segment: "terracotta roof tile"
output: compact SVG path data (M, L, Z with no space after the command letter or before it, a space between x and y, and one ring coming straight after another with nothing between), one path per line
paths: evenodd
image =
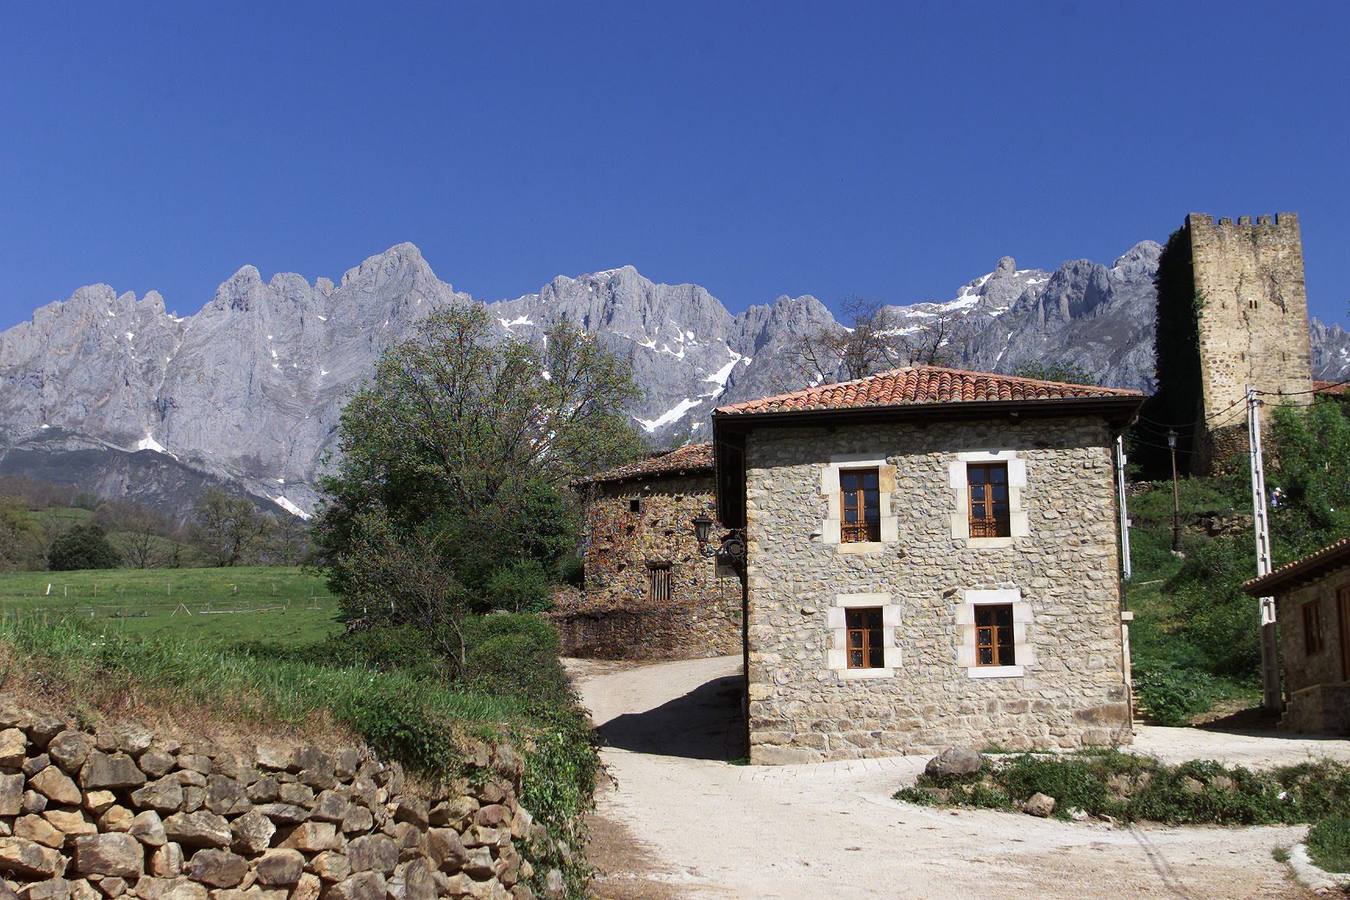
M641 460L578 480L577 484L618 481L647 476L672 474L712 472L714 468L712 443L704 443L686 445L667 452L656 454Z
M929 366L911 366L885 372L852 381L821 385L775 396L719 407L715 412L728 415L875 408L920 404L1078 399L1082 398L1143 397L1139 391L1046 381L1007 375L975 372Z
M1310 554L1276 568L1266 575L1244 582L1244 589L1250 594L1262 596L1268 595L1289 584L1295 584L1303 580L1316 577L1326 571L1350 564L1350 536L1338 540Z
M1315 380L1313 383L1314 392L1319 394L1339 396L1350 393L1350 383L1343 381L1338 382L1334 381Z

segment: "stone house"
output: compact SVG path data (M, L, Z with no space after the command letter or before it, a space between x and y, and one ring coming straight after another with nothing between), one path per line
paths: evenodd
M719 565L715 550L724 532L714 526L715 505L711 443L689 445L584 479L575 485L583 493L586 505L583 591L558 598L552 616L567 655L609 659L685 659L742 653L741 584L735 571ZM708 539L699 542L694 521L701 518L708 524Z
M919 366L719 408L713 415L719 518L725 527L745 530L747 716L751 763L788 763L933 751L946 746L1071 747L1129 742L1131 734L1113 470L1114 438L1136 415L1143 398L1138 392Z
M1285 709L1279 726L1297 732L1350 735L1350 538L1345 538L1245 584L1246 591L1256 597L1274 597L1279 628L1279 647L1284 679Z

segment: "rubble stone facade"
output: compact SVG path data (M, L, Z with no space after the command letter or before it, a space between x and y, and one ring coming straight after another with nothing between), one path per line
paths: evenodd
M748 698L751 763L772 764L930 752L952 745L1022 749L1125 743L1132 738L1122 635L1116 513L1109 428L1103 419L1083 417L1039 420L808 425L755 429L746 438ZM879 460L893 527L876 543L841 544L827 540L834 500L827 493L829 468L855 460ZM970 539L952 524L964 514L964 464L985 459L1007 460L1022 524L1008 539ZM1011 604L1017 664L988 672L975 667L974 607L988 601ZM884 666L849 671L843 662L844 616L849 606L880 607L884 626Z
M698 658L741 653L742 647L741 616L742 592L739 577L719 570L715 560L701 553L692 521L699 516L715 517L713 476L709 473L657 474L591 485L586 515L585 586L583 594L561 598L552 614L566 655L609 659L658 660ZM653 568L668 569L668 591L653 592ZM724 532L713 526L709 546L717 546Z
M1241 402L1250 383L1261 390L1291 395L1287 402L1303 404L1311 402L1310 344L1300 225L1294 213L1258 217L1254 224L1250 217L1214 220L1212 216L1194 213L1187 217L1195 291L1199 298L1197 324L1204 413L1212 430L1245 423L1245 408Z
M1341 628L1340 593L1350 593L1350 568L1341 568L1302 585L1276 594L1277 613L1286 704L1279 726L1291 732L1350 735L1350 681L1346 680L1344 667L1347 653ZM1318 633L1314 636L1307 634L1312 628ZM1315 608L1305 615L1307 607Z
M547 832L518 801L525 767L520 756L508 745L468 747L463 776L429 787L408 780L399 766L382 763L363 747L261 746L249 752L229 752L208 744L190 744L128 724L87 732L63 717L33 712L0 695L0 895L38 900L100 900L122 896L144 900L359 900L430 900L439 896L528 900L536 895L529 883L540 884L544 896L561 897L565 890L560 870L537 871L529 857L551 841Z

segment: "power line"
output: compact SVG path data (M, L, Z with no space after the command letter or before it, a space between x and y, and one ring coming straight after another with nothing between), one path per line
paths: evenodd
M1334 388L1350 384L1350 378L1343 381L1328 383L1310 390L1294 392L1266 391L1259 390L1255 391L1256 394L1266 396L1300 396L1310 394L1326 393Z

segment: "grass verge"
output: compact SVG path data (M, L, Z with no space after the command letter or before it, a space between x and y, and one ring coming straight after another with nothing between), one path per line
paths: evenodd
M1350 872L1350 819L1343 815L1338 815L1323 819L1315 824L1309 831L1306 841L1310 858L1319 867L1328 872L1341 873Z
M917 786L897 791L894 798L916 804L1015 810L1036 792L1056 798L1054 816L1067 820L1073 810L1124 821L1145 820L1176 824L1244 825L1309 823L1331 816L1350 816L1350 766L1332 762L1306 763L1257 772L1241 767L1228 767L1214 761L1194 760L1173 767L1147 757L1113 751L1087 751L1065 756L1023 754L987 763L979 772L961 776L920 776Z

